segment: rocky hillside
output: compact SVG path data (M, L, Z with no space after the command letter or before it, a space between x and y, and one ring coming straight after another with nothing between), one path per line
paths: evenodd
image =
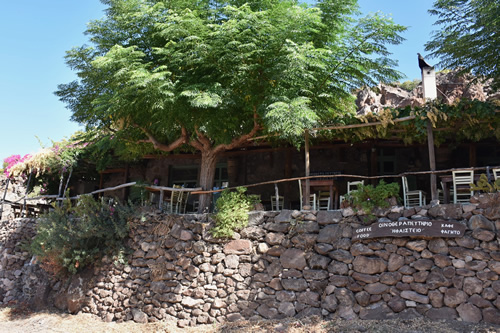
M23 180L19 178L11 180L7 187L7 179L2 172L0 175L0 200L3 200L5 194L5 200L13 202L18 200L23 197L24 197L26 189ZM11 212L10 205L3 205L3 210L0 221L8 219Z
M418 106L424 104L421 82L410 91L403 89L401 84L387 85L382 83L375 87L371 88L365 87L357 93L357 98L356 103L359 116L371 112L376 113L383 109L388 107L403 108L407 106ZM471 75L459 76L456 71L446 71L436 73L436 80L438 97L441 101L451 104L457 100L463 98L483 101L500 99L500 92L494 92L490 87L489 82L481 82Z

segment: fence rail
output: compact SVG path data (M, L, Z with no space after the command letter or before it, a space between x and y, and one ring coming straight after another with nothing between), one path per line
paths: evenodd
M238 187L245 187L249 188L267 185L275 185L282 183L307 180L310 179L319 179L344 178L370 180L389 178L398 178L410 175L426 175L450 173L459 170L485 171L490 179L490 174L492 169L500 168L500 166L484 166L486 167L455 168L432 171L419 171L405 172L397 174L387 175L369 176L349 174L320 174L308 176L281 179L225 188L232 191ZM194 188L181 188L139 184L135 182L131 182L94 191L85 194L81 194L68 199L75 200L85 195L92 195L121 189L134 186L139 186L163 193L164 191L179 192L189 192L193 195L217 193L225 189L204 190L200 187ZM17 204L22 201L24 209L20 212L26 211L26 206L28 201L54 199L58 201L66 199L57 195L44 195L42 196L21 198L15 201L11 201L4 199L0 202L0 214L3 213L3 204Z

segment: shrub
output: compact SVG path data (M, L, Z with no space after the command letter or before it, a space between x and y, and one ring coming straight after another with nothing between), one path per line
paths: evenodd
M30 245L30 249L47 271L55 275L73 274L94 262L105 255L117 255L124 252L124 240L128 235L129 226L127 221L132 215L132 208L116 203L110 204L111 201L105 200L96 201L90 196L82 196L74 206L69 199L64 201L62 207L57 207L52 211L44 215L39 219L37 227L37 234Z
M398 183L386 183L382 179L376 187L372 185L360 185L357 190L353 191L349 194L347 199L353 206L357 208L361 208L365 213L370 214L375 207L388 207L390 203L386 200L392 197L399 199L399 193L400 187Z
M244 187L239 187L234 191L224 190L216 203L216 208L217 212L215 218L216 226L210 230L214 237L232 237L234 231L244 228L248 223L248 212L250 211L254 204L260 201L257 196L244 194L248 190Z
M479 191L483 193L492 193L499 192L500 190L500 178L491 183L489 183L486 174L481 174L480 178L477 183L478 184L471 184L471 190L475 191Z

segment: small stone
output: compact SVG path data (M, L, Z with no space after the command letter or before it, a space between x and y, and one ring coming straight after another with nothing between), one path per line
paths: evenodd
M467 295L464 291L454 288L449 288L451 289L447 289L444 295L444 303L446 306L454 308L463 303L467 300Z
M132 312L133 320L138 323L147 323L148 321L148 316L143 312L137 309L132 309Z
M402 291L400 295L402 298L417 302L418 303L424 304L428 304L429 302L429 297L427 296L422 295L415 292L413 291L406 290Z
M482 318L482 314L480 309L479 309L475 306L469 303L463 303L465 304L461 304L456 308L459 315L461 319L467 322L479 323L480 322Z

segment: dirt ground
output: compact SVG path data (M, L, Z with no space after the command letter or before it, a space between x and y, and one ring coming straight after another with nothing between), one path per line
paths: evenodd
M183 329L176 327L172 322L163 322L140 324L132 322L116 323L107 323L94 316L87 314L70 315L52 312L42 312L34 313L25 308L17 306L0 308L0 332L17 333L39 333L50 332L73 333L93 332L120 333L132 332L137 333L169 332L176 333L252 333L256 332L297 333L338 333L343 332L347 333L364 332L397 333L449 333L460 332L489 333L500 332L500 327L486 324L475 324L456 321L432 321L427 319L395 320L353 320L349 321L340 319L329 321L320 320L319 318L291 319L276 321L267 320L263 321L249 321L219 325L203 325Z

